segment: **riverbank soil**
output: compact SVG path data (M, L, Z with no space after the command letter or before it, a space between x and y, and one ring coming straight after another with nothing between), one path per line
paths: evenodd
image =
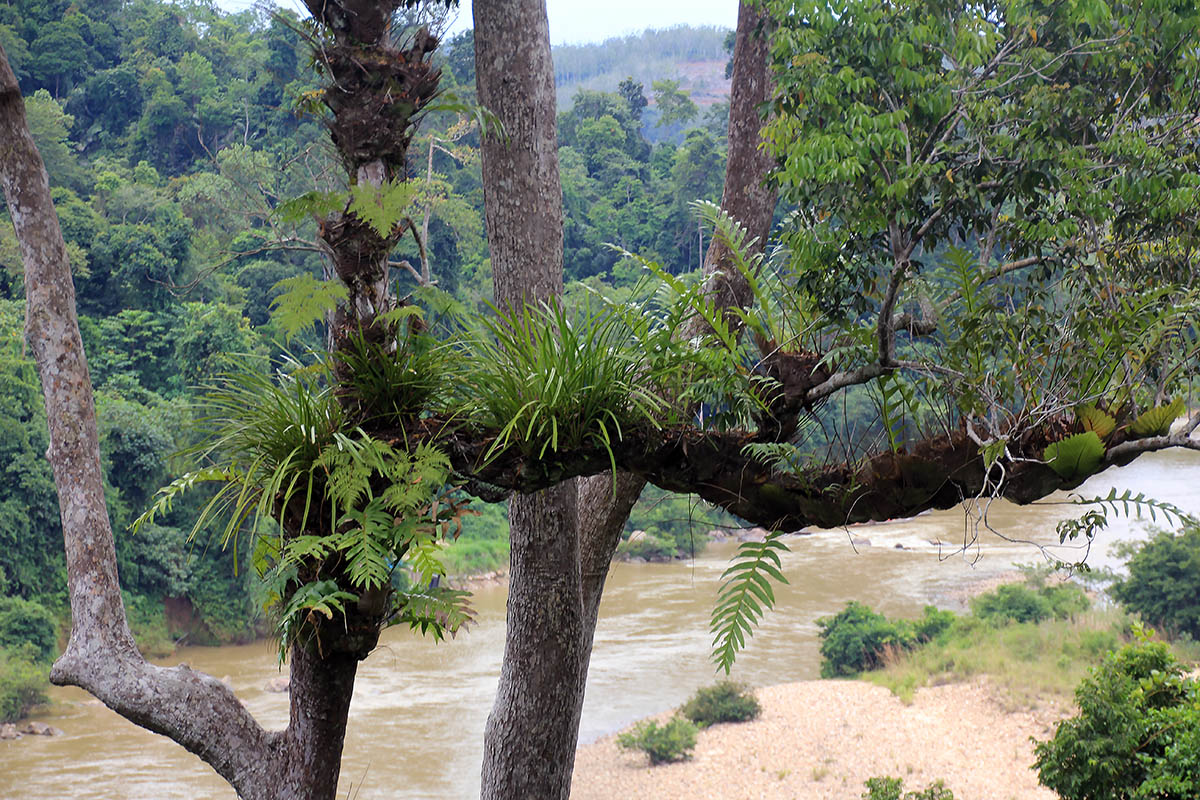
M902 777L906 790L920 790L940 778L959 800L1054 800L1055 794L1037 785L1031 736L1043 741L1052 735L1054 723L1070 712L1050 705L1031 710L1007 711L984 680L918 689L911 704L906 706L886 689L864 681L805 681L756 690L763 714L751 723L720 725L701 731L692 761L650 768L645 754L619 750L613 735L579 748L571 800L607 800L638 797L659 800L695 800L718 797L727 800L839 800L861 797L866 779L877 776Z

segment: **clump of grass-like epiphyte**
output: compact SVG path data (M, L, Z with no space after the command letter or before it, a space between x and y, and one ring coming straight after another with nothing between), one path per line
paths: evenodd
M573 324L560 303L500 312L483 322L483 329L468 348L470 367L464 372L474 394L468 416L481 427L498 431L488 456L511 446L532 457L590 446L599 447L613 457L612 449L629 426L655 423L664 402L649 389L641 357L630 345L629 334L620 316L606 309L584 315L582 321Z

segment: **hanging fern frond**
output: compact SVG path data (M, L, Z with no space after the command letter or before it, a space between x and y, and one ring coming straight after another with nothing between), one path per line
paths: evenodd
M395 617L391 620L391 624L408 624L412 629L433 637L437 641L443 640L448 632L452 637L462 628L475 621L475 613L469 602L470 592L448 588L427 586L417 591L405 592L399 595Z
M236 468L211 467L186 473L166 486L156 490L154 503L142 514L130 524L129 530L135 534L148 524L153 524L156 518L171 511L174 501L177 497L193 489L199 483L210 482L227 483L238 482L242 476Z
M1153 522L1157 522L1160 514L1167 524L1199 524L1195 517L1176 505L1148 497L1143 493L1135 493L1128 489L1119 495L1115 486L1107 496L1086 498L1072 495L1073 505L1093 507L1079 517L1058 522L1057 528L1060 544L1083 535L1090 541L1101 530L1107 527L1110 515L1119 515L1129 518L1142 518L1144 514Z
M345 286L340 281L323 281L305 274L283 279L274 285L271 290L281 292L272 302L272 319L278 322L284 331L285 341L290 341L297 335L323 319L326 313L331 311L348 296Z
M719 668L729 673L738 652L745 647L746 640L753 635L753 628L775 602L772 581L784 584L789 583L781 571L782 565L780 553L790 551L782 539L782 531L768 533L762 542L747 542L740 545L731 565L722 575L723 582L710 620L710 631L714 634L713 659Z

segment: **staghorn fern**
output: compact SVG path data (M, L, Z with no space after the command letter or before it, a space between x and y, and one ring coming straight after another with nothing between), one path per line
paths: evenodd
M1186 407L1182 398L1177 398L1171 403L1148 410L1139 416L1130 426L1131 433L1135 436L1141 438L1167 435L1174 420L1186 411Z
M1045 448L1043 456L1049 466L1064 480L1072 480L1089 476L1095 472L1104 456L1105 446L1095 431L1086 431L1053 443Z
M775 603L772 581L787 584L787 580L781 571L782 566L780 552L786 552L790 549L781 541L782 531L768 533L763 542L746 542L739 547L732 564L722 575L723 581L710 621L710 631L714 634L713 661L728 674L739 650L743 649L747 638L753 635L753 627Z
M1087 405L1076 408L1076 416L1085 431L1093 432L1102 439L1106 438L1115 430L1116 422L1112 416L1092 405Z

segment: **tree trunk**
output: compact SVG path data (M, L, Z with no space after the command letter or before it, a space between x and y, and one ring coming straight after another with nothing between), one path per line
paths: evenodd
M265 732L229 690L217 680L183 666L166 669L146 663L139 654L127 624L118 582L114 542L105 502L93 395L75 311L75 293L66 253L44 166L28 130L21 93L4 53L0 49L0 180L22 254L26 295L26 339L35 358L42 383L50 435L48 454L60 500L73 626L66 650L51 669L53 683L78 685L133 722L173 739L203 759L246 797L265 797L278 735Z
M505 653L496 701L486 727L481 797L487 800L502 798L567 798L577 738L581 681L583 609L575 480L550 490L510 500L511 554ZM562 208L556 146L555 98L546 14L542 0L484 0L473 5L479 102L498 116L505 135L485 137L481 148L486 217L497 307L518 309L526 303L551 302L562 294Z

